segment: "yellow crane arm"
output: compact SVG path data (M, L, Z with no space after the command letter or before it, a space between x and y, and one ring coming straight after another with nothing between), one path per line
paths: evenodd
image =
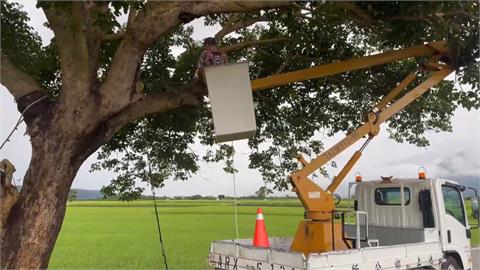
M435 72L432 76L412 90L396 102L388 107L377 116L374 114L369 115L369 121L358 128L343 139L303 167L297 174L303 176L307 176L349 147L360 139L366 136L366 135L378 133L379 125L384 122L396 113L402 110L406 106L419 97L433 86L442 80L454 70L449 69L444 69Z
M349 160L344 167L340 172L333 180L331 184L327 188L327 193L332 194L341 183L355 164L360 158L363 150L370 141L372 137L369 133L369 138L364 144L361 149L356 151ZM389 93L375 106L374 111L378 111L383 110L390 101L394 98L413 81L416 77L415 73L410 74L403 80Z
M325 191L308 178L309 175L332 159L362 138L368 136L367 144L373 136L378 134L381 124L419 97L433 86L441 81L454 70L447 67L434 72L428 80L426 80L410 91L401 98L383 110L378 112L370 112L368 115L368 121L352 132L336 144L328 149L310 162L303 161L304 167L290 175L290 179L298 196L307 210L306 217L315 220L323 220L331 218L331 213L335 208L333 202L332 194L361 155L364 145L360 151L355 152L351 159L347 163L345 167L329 186ZM386 105L385 100L389 98L393 98L400 90L407 86L406 82L411 82L414 76L410 75L392 91L392 95L386 96L384 100L377 105L377 109Z
M390 51L382 53L343 61L335 62L315 67L274 75L267 77L254 80L251 83L252 91L257 91L284 85L295 82L319 78L336 74L388 63L413 57L417 57L432 56L440 53L444 53L448 52L447 41L434 41L426 44L398 50Z
M298 159L304 167L290 175L290 180L296 193L306 209L306 218L314 220L331 220L331 212L335 209L332 194L340 184L351 169L361 156L361 152L368 143L380 130L379 125L384 122L419 97L434 85L441 81L452 72L452 68L439 62L438 59L449 62L448 55L449 51L446 41L437 41L400 50L391 51L359 58L336 62L324 65L253 80L251 84L253 91L261 90L300 81L324 77L340 73L388 63L413 57L431 57L426 63L431 70L435 70L430 77L388 107L387 104L391 101L416 78L415 74L410 74L379 102L372 112L368 113L368 121L349 134L343 139L308 163L300 154ZM349 147L364 137L369 138L358 152L357 150L346 165L325 191L307 177Z

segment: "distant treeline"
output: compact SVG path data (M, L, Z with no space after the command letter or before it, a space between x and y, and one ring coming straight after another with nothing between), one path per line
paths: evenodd
M214 196L204 196L197 194L198 195L184 196L155 196L156 199L161 200L233 200L236 198L229 196L222 195ZM260 197L253 195L250 196L243 196L237 197L237 200L256 200L260 199L265 200L271 200L294 199L298 197L293 196L276 196ZM115 196L105 197L89 198L90 199L77 198L74 200L99 200L114 201L118 201L119 197ZM142 195L140 199L143 200L151 200L154 198L150 195Z
M198 195L184 196L156 196L155 198L162 200L172 199L175 200L234 200L235 198L230 196L221 195L215 196L204 196L200 195L196 194ZM249 195L251 196L242 196L236 198L246 200L249 199L255 200L260 199L276 199L274 200L283 199L289 199L298 198L295 196L275 196L261 197L253 195ZM152 199L152 196L143 196L142 194L142 199Z

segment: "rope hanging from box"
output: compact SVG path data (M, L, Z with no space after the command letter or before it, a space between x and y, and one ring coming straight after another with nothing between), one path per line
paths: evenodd
M150 184L152 195L153 204L154 206L156 219L159 241L161 249L165 267L166 270L170 269L168 267L167 259L164 242L163 240L158 212L157 207L156 197L152 179L152 174L151 169L150 160L148 160L148 176Z
M235 223L236 235L236 239L239 239L238 221L237 208L237 202L236 183L236 172L234 160L234 154L235 154L233 141L232 140L231 145L233 150L232 161L232 166L233 170L232 170L234 194L234 213Z
M47 98L47 96L43 96L34 101L23 110L21 114L14 127L7 137L2 143L0 146L0 150L3 148L6 143L10 141L10 139L13 134L17 129L19 125L23 122L24 118L23 117L26 112L32 107L39 102Z

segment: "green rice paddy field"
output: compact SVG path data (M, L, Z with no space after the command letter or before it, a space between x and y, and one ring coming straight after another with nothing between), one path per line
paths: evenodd
M164 269L157 231L154 210L151 201L139 201L127 203L112 201L76 201L68 204L66 216L49 265L53 269ZM158 202L158 207L167 256L170 269L205 269L210 244L212 240L235 238L235 227L232 201L184 200L163 200ZM293 236L299 220L303 218L303 209L297 200L239 200L238 205L239 238L252 238L257 207L263 208L269 236ZM472 241L476 244L480 243L478 229L473 231ZM342 202L339 208L345 208L347 202Z

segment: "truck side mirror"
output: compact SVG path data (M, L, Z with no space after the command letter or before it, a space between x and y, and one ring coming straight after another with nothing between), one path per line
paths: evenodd
M472 209L472 217L476 219L477 221L477 222L476 226L470 228L470 230L472 229L476 229L480 228L480 223L479 206L479 197L477 196L473 197L471 197Z
M479 197L471 197L472 207L472 217L473 217L478 220L479 220Z

